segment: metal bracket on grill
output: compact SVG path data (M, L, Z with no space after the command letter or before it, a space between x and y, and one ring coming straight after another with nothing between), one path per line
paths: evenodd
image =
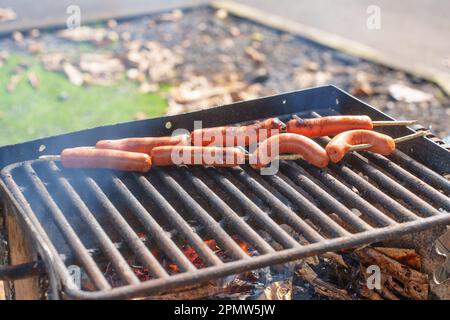
M42 261L35 261L21 264L13 266L0 266L0 280L7 281L13 281L17 280L31 277L41 275L45 273L45 269L44 265Z

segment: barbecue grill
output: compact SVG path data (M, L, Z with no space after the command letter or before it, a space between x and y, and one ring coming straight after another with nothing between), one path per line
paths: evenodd
M154 168L147 174L142 174L90 169L64 169L57 162L36 160L42 154L58 154L63 148L92 145L99 139L169 135L176 128L193 130L194 120L202 120L205 127L243 123L276 116L285 121L295 114L305 118L339 114L365 114L376 120L393 120L386 115L334 86L323 86L179 115L111 125L0 148L1 187L6 219L16 219L25 236L19 240L28 245L34 261L22 264L24 255L15 258L11 249L11 263L19 265L0 268L0 278L12 280L43 273L49 278L51 298L88 299L134 298L152 295L254 269L331 251L351 248L450 223L450 183L444 176L450 172L449 148L432 134L403 144L389 157L363 152L349 154L342 163L320 171L301 160L293 162L281 161L279 174L263 177L247 166L232 168ZM413 129L402 127L383 127L381 131L394 137L406 135L424 129L416 125ZM150 280L140 281L133 270L130 256L134 257L149 271ZM205 267L199 268L186 257L181 249L186 246L192 247L204 263ZM79 288L73 277L73 266L77 266L92 286L88 289ZM105 276L104 263L113 267L121 282L112 286ZM225 254L219 257L204 242L213 238ZM290 226L304 241L300 242L283 228L283 224ZM256 253L249 256L240 245L241 241ZM279 246L272 246L264 235L269 235ZM169 270L164 261L169 261L173 267ZM10 247L15 244L10 235Z

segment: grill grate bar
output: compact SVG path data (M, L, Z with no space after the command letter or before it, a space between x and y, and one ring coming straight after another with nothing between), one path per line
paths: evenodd
M443 194L437 191L429 185L390 160L383 156L376 154L370 153L366 153L363 155L387 172L401 181L405 185L425 195L429 199L440 205L443 208L450 211L450 199Z
M122 280L123 281L129 284L136 284L140 282L124 258L98 222L92 213L77 193L66 179L62 176L58 174L59 169L54 162L49 162L48 165L51 179L56 182L56 185L67 194L75 209L86 224L86 225L95 237L103 253L108 257L116 271Z
M342 172L345 172L346 177L355 182L362 188L362 192L369 196L372 200L377 201L384 206L393 208L396 215L401 219L414 220L421 218L406 208L401 205L384 193L379 190L367 181L363 179L342 164L338 165L342 168ZM363 169L367 169L372 174L372 178L374 177L379 179L389 185L390 189L394 189L401 186L393 180L389 178L375 168L369 166L361 159L361 155L356 152L352 152L347 156ZM323 137L318 139L323 145L327 144L331 139L328 137ZM315 117L321 117L321 115L316 112L311 112L311 115ZM337 166L330 163L328 167L337 168ZM430 215L430 212L425 215ZM387 187L385 184L383 187ZM410 198L407 195L406 198Z
M261 176L248 166L237 168L157 168L146 174L116 172L109 170L67 169L39 160L17 162L3 169L1 187L12 208L23 218L42 258L45 262L54 292L61 288L67 298L135 298L214 280L226 276L336 250L344 250L449 223L450 217L444 210L437 216L438 204L448 209L449 201L445 196L450 190L450 183L418 162L397 151L391 157L351 154L339 165L330 164L329 169L317 169L303 161L281 162L279 174L272 176ZM363 113L375 118L387 117L333 87L324 87L260 99L196 113L170 117L173 128L190 127L194 120L205 119L209 125L231 124L241 120L261 119L272 116L287 117L302 106L302 116L318 115L308 105L315 105L322 114L346 114ZM430 167L440 172L448 169L448 157L430 141L421 140L407 151L429 160ZM125 128L119 135L129 136L162 135L173 130L165 128L168 118L162 118L131 124L124 124L113 128ZM110 260L122 265L124 260L142 282L119 281L118 269L106 280L102 268ZM98 289L90 293L91 288L76 288L68 272L69 264L79 264ZM70 135L84 146L110 133L101 128ZM74 145L65 138L54 137L44 140L53 152ZM32 151L17 157L17 161L36 158L35 142L30 142ZM402 135L408 129L391 127L387 130L395 136ZM215 240L221 250L210 250L208 239ZM243 243L258 252L248 257ZM197 257L206 262L206 267L190 261ZM425 150L438 150L436 157L430 157ZM219 113L223 116L220 121L210 120ZM429 207L422 205L431 199ZM132 264L139 259L138 266Z
M312 241L320 241L324 239L320 234L304 221L294 212L270 192L260 184L257 180L253 178L241 168L229 168L240 181L261 198L265 202L269 204L287 224L300 234L304 235L307 240Z
M440 215L440 212L394 180L384 174L376 168L366 163L362 159L355 155L351 155L349 162L350 163L361 170L365 174L379 185L399 199L403 199L406 203L413 207L417 208L420 213L426 216Z
M48 192L41 180L38 177L36 173L29 163L24 165L25 171L30 178L31 184L39 196L42 200L44 205L53 217L57 226L61 232L70 247L74 252L77 259L84 268L92 281L99 289L108 289L112 287L109 284L101 271L98 267L94 260L89 254L86 248L69 223L62 212Z
M170 238L167 233L156 221L151 215L142 205L120 179L110 173L112 184L120 193L120 195L127 204L131 211L141 223L149 234L162 249L165 254L183 271L193 271L197 270L196 268Z
M332 219L325 213L319 209L305 197L294 189L294 188L277 175L266 175L263 177L283 193L290 201L302 210L302 213L306 215L310 220L326 230L331 235L335 237L351 235L348 231L342 227Z
M31 232L36 232L37 238L47 244L41 243L43 252L41 254L44 256L51 256L56 257L60 256L45 230L43 229L42 225L33 213L33 210L23 194L20 190L16 182L12 177L11 173L7 173L3 176L7 178L5 183L8 187L15 195L20 204L24 210L32 214L22 217L27 223L31 223ZM94 285L97 289L104 290L110 289L111 287L99 269L95 268L86 274L92 279ZM69 279L70 279L69 273L62 260L57 258L53 260L55 264L50 270L55 269L62 273L61 275ZM76 284L70 281L66 281L66 287L72 287ZM50 279L55 277L55 275L49 275Z
M381 205L389 212L401 221L412 221L422 219L387 195L371 184L348 167L340 165L329 164L329 168L334 171L337 175L341 177L349 183L357 188L360 193L368 198L372 201Z
M192 246L203 260L210 265L220 265L224 263L218 258L207 244L202 240L198 234L194 232L189 224L183 218L172 206L146 178L145 176L134 174L133 172L133 176L142 189L163 212L167 215L172 226L178 229L180 233Z
M262 253L271 253L275 251L257 232L249 226L243 217L242 218L232 209L215 193L199 178L192 174L185 168L180 168L184 178L192 184L203 196L216 211L220 213L225 221L223 222L230 224L234 230L241 237Z
M271 219L267 213L262 210L256 205L240 190L223 175L218 172L216 168L209 168L205 169L218 185L229 193L241 206L248 214L253 219L264 229L271 235L273 239L282 245L287 248L293 248L299 246L296 240L286 233L275 221ZM313 236L316 232L314 230ZM318 237L322 238L320 235Z
M379 226L383 226L396 225L397 222L385 215L371 204L359 195L354 192L348 187L343 183L335 178L330 174L327 171L321 170L312 166L307 167L308 172L327 186L331 189L336 191L339 195L342 198L360 211L370 219L374 223Z
M418 177L422 179L433 187L439 189L443 191L448 195L450 194L450 182L440 175L407 155L399 150L395 150L395 152L388 157L408 169Z
M128 246L139 260L149 271L153 277L160 278L168 277L168 275L164 268L160 265L158 261L137 235L117 209L94 180L83 173L81 175L81 179L90 190L99 203L105 208L104 212L109 215L111 221L116 229L123 238Z
M179 200L184 203L186 207L190 210L190 212L200 220L207 231L216 238L220 247L236 259L245 259L249 258L248 256L230 236L225 231L216 220L201 207L189 194L186 190L179 185L173 177L159 169L154 169L154 171L159 178L172 189L175 194L179 195Z
M282 163L282 167L286 173L291 179L317 198L325 205L336 213L343 221L351 226L358 231L364 231L372 229L372 227L364 221L356 216L353 212L346 207L321 188L309 178L307 172L302 167L295 163L291 163L284 161Z

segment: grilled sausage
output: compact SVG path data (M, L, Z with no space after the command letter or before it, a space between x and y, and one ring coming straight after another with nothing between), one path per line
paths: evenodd
M304 119L300 120L296 119L292 119L287 122L287 132L299 134L312 138L326 136L333 136L346 131L358 129L369 130L373 130L373 124L371 118L367 116L329 116L320 118Z
M189 135L176 135L178 136L156 137L144 137L128 138L113 140L101 140L96 143L96 148L103 149L110 149L144 153L150 155L151 151L154 147L162 146L179 145L190 145L190 139Z
M105 168L125 171L148 172L152 166L152 162L150 156L144 153L139 153L116 150L79 148L69 148L63 150L61 154L61 160L64 167L71 168Z
M239 148L229 147L208 147L186 146L161 146L153 149L151 153L152 160L154 165L159 166L182 165L193 165L216 166L224 167L237 166L245 163L245 152Z
M276 156L283 154L299 154L309 163L320 168L328 166L328 156L325 150L318 144L314 141L304 136L291 133L283 133L281 134L272 136L260 144L256 150L252 154L250 158L250 163L253 168L260 169L268 165ZM272 146L274 146L278 143L278 153L272 151Z
M384 155L389 155L395 150L396 146L394 139L387 135L375 131L363 130L353 130L338 134L328 143L325 149L331 161L335 163L339 162L350 150L353 145L370 144L373 145L365 150Z
M281 131L282 125L280 121L276 118L270 118L250 125L237 127L227 126L209 128L205 128L194 130L191 134L191 140L193 145L198 146L225 146L229 147L236 146L243 146L255 143L268 137L272 134L272 129L276 130L278 134Z

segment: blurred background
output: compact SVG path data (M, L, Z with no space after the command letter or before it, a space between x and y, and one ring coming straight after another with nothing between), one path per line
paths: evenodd
M58 1L0 0L0 146L101 125L178 113L294 90L326 84L334 84L398 119L417 119L443 139L449 139L450 100L447 92L430 80L436 75L443 79L450 78L450 41L448 41L450 2L437 0L425 1L361 1L340 0L300 1L286 0L268 1L242 0L234 2L224 1L213 5L208 1L147 1L139 0L117 1ZM410 66L414 70L426 70L427 79L392 67L387 67L351 54L316 43L311 39L275 29L267 25L237 16L220 3L231 3L241 10L255 12L269 21L279 16L288 30L291 25L321 34L332 43L337 37L382 53L393 64Z

